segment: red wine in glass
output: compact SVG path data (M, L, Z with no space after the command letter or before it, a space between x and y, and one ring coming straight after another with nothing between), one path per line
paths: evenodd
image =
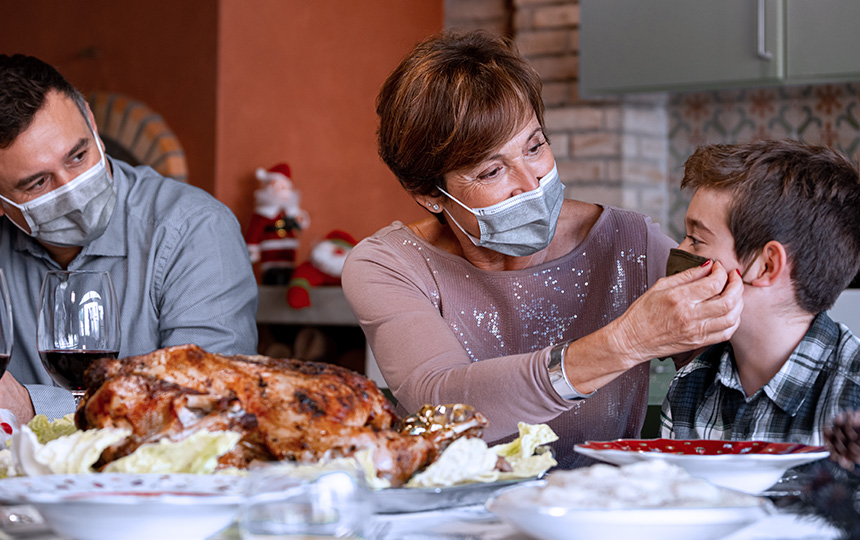
M102 358L109 358L114 359L118 357L118 351L94 350L49 350L38 352L44 366L54 381L62 387L73 392L75 394L85 392L84 373L93 361Z
M13 324L11 302L5 275L2 269L0 269L0 377L4 374L7 368L11 358L13 339Z
M40 294L37 334L39 355L45 368L53 380L62 387L70 390L77 402L84 394L84 372L94 360L101 357L116 358L120 346L121 334L117 298L108 272L82 271L49 271L45 276Z
M0 354L0 378L4 374L7 368L11 358L11 355L5 354Z

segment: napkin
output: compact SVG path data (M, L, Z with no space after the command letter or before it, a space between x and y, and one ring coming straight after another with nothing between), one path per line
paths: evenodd
M0 443L4 443L11 438L13 434L19 431L20 426L14 414L10 410L4 409L0 409Z

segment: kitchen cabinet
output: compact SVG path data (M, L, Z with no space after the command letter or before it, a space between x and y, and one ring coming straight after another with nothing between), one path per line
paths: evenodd
M860 80L860 4L855 0L788 0L786 12L786 34L788 38L786 45L786 77L788 81L801 83L805 80L817 81Z
M629 92L694 90L847 80L860 78L860 34L856 30L860 17L860 3L855 0L668 0L580 0L581 8L579 87L583 96Z

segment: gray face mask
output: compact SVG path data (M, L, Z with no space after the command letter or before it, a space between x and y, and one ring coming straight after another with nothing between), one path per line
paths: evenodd
M476 245L510 256L527 256L546 248L553 238L564 199L564 185L560 182L556 164L553 169L541 179L536 189L520 194L488 207L471 209L442 189L439 190L476 217L480 230L480 238L474 238L448 213L449 219Z
M0 195L0 200L20 211L31 231L20 229L32 237L48 244L64 247L84 246L103 234L109 223L116 201L116 190L112 179L107 170L106 159L94 131L93 136L100 155L99 162L70 182L52 191L23 204L17 204Z

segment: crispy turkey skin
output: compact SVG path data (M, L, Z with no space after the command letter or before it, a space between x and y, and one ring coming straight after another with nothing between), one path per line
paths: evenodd
M391 404L372 381L361 375L336 365L260 356L226 356L209 353L193 344L162 349L150 354L119 359L100 359L90 366L85 375L87 391L76 412L75 421L79 429L122 427L132 430L131 437L103 451L98 467L129 454L142 444L165 439L180 440L201 429L213 431L232 430L241 434L240 442L219 460L219 467L245 467L253 460L288 460L311 464L325 457L349 456L362 449L371 448L378 475L397 487L435 458L438 450L436 444L427 437L403 434L396 430L397 418Z

